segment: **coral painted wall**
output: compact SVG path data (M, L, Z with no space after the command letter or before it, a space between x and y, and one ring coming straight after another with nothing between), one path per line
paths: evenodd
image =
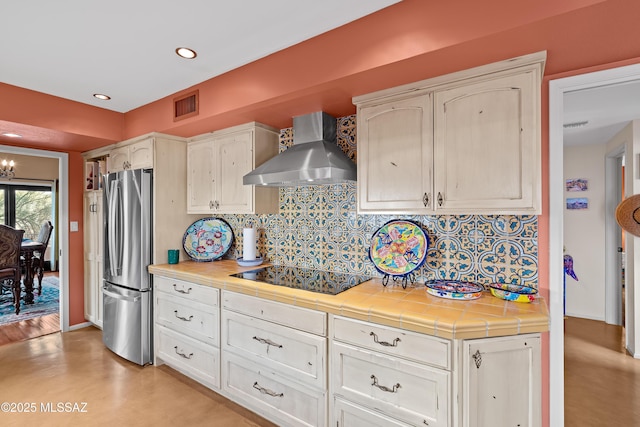
M84 257L83 234L83 228L81 225L78 232L69 232L69 324L73 325L85 322L84 315ZM83 224L83 213L84 167L81 153L77 152L69 152L69 220Z

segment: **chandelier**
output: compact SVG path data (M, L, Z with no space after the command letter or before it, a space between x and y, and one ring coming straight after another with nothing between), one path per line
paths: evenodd
M6 159L2 161L0 169L0 178L4 178L11 179L15 176L14 167L15 164L13 160L7 161Z

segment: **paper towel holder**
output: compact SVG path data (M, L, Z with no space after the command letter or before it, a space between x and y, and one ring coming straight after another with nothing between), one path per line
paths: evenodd
M245 260L241 257L236 260L238 265L245 267L248 267L257 266L263 263L263 258L261 257L257 257L253 260Z

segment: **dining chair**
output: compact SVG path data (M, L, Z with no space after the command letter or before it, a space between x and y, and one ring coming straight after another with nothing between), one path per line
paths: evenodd
M25 230L18 230L0 223L0 283L3 288L10 287L13 294L13 299L16 316L20 311L21 274L20 248Z
M38 294L41 294L42 290L42 282L44 271L45 257L46 249L52 233L53 227L52 222L47 220L43 222L38 236L35 241L42 243L45 248L41 251L34 251L32 262L32 278L38 276Z

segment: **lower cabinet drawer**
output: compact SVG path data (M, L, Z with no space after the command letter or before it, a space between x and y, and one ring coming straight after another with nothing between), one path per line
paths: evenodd
M164 292L168 295L176 296L189 299L192 301L214 306L218 306L219 294L219 290L215 288L179 280L156 275L154 278L154 289L157 291Z
M325 361L327 349L326 338L304 332L223 309L222 318L222 335L223 343L222 347L224 351L233 351L244 357L266 365L297 381L301 381L321 389L326 389Z
M183 298L175 297L161 293L157 293L156 316L156 320L160 323L172 329L180 331L191 337L204 341L212 345L219 346L219 311L217 307L210 306L189 301Z
M301 330L314 334L322 336L326 336L327 330L327 314L323 312L304 308L291 305L228 291L222 291L222 304L223 308L264 320Z
M207 386L214 388L220 388L220 352L218 348L203 343L177 333L160 325L156 325L156 337L157 341L156 346L158 352L156 356L170 366L197 381Z
M332 426L341 427L410 427L410 425L388 417L383 414L359 406L350 402L337 398L334 400L333 413L333 421Z
M340 343L334 342L332 353L332 367L333 393L366 407L375 408L392 417L397 418L413 425L445 427L449 425L449 414L450 376L449 372L390 356L373 353L367 350Z
M313 389L288 380L277 373L258 364L228 352L223 352L223 390L251 409L280 425L291 426L303 426L314 427L325 426L325 416L327 395L325 391Z
M432 365L438 368L451 370L451 341L426 335L390 327L338 316L330 316L333 323L333 338L338 341L369 349L375 352L383 353L408 359L419 363Z

